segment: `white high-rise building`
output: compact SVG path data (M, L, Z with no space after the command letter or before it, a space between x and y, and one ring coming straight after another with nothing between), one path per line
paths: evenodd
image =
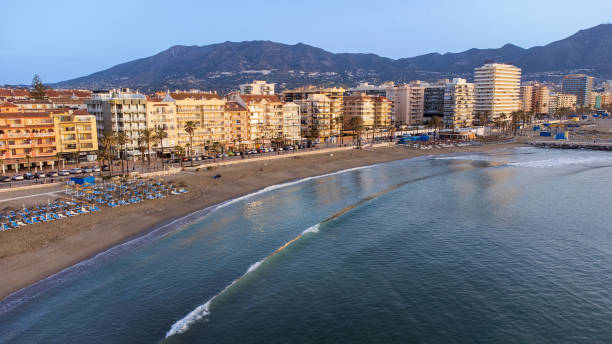
M475 98L474 113L477 115L483 113L487 115L489 119L493 119L498 118L501 114L505 114L510 121L512 112L520 110L520 97L521 69L509 64L491 63L475 69L474 77L475 93Z
M420 85L399 85L387 89L386 98L392 101L392 120L395 125L419 125L423 123L424 109L424 95L425 87Z
M474 90L474 84L470 83L467 83L465 79L456 78L445 85L444 95L443 122L445 128L455 128L468 127L473 124Z
M268 83L265 81L258 80L254 80L251 84L243 84L239 86L241 94L250 95L275 95L275 83Z

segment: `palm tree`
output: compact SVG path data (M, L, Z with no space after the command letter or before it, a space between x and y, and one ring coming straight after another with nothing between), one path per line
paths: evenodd
M139 144L144 145L146 146L147 150L148 157L147 161L149 166L150 166L151 160L151 153L150 155L151 145L153 141L154 143L154 134L153 130L147 128L139 131L139 139L138 137Z
M62 158L62 155L60 153L56 153L55 156L57 163L57 170L58 174L60 170L60 162Z
M102 176L102 164L105 158L105 153L103 150L99 150L97 155L96 158L97 163L98 161L98 166L100 170L99 173L101 178Z
M115 138L111 133L107 132L106 131L100 139L99 138L100 143L104 148L105 153L104 155L107 159L110 171L110 175L112 176L112 154L111 154L113 147L115 143Z
M122 155L121 163L122 171L122 175L125 175L125 171L124 160L126 164L127 162L127 144L129 143L130 139L126 132L122 131L117 133L114 137L115 141L119 146L120 150L122 151L121 155ZM127 166L127 170L129 171L129 166Z
M189 156L191 163L192 168L193 166L192 154L193 144L193 137L196 127L196 123L193 121L187 121L184 126L184 130L189 136L190 141L189 152Z
M347 124L348 124L348 126L349 130L353 131L353 136L357 131L358 145L359 146L361 146L361 136L363 128L363 121L361 117L352 117Z
M28 172L31 172L31 157L29 154L25 156L28 166Z
M163 126L159 126L154 132L154 137L155 141L159 143L161 152L162 164L162 170L164 166L164 149L163 140L167 138L168 138L168 134L166 130Z
M2 175L6 174L5 173L5 168L4 159L0 159L0 163L2 170Z
M178 145L176 145L174 149L175 149L175 151L179 157L181 169L183 166L183 162L184 148L182 146Z
M138 149L141 154L141 163L143 167L144 165L145 157L145 153L147 149L147 148L143 143L139 141L138 143L139 143Z

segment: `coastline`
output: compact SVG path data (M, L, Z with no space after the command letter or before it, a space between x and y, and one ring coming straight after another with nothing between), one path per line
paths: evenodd
M36 225L20 231L0 232L0 269L3 273L3 282L0 286L0 300L26 287L108 250L147 235L159 228L177 221L199 211L214 210L215 206L258 191L270 186L353 168L429 155L469 152L482 152L524 145L520 143L509 144L457 147L429 150L412 149L400 146L383 147L361 150L350 150L320 153L301 156L289 156L279 159L263 161L255 160L237 164L217 167L211 170L189 171L167 178L179 183L184 183L190 192L180 196L112 209L106 209L99 213L71 218L61 221ZM222 174L222 179L211 179L214 174Z

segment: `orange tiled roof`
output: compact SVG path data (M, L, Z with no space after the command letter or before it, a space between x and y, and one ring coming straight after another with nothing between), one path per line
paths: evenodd
M5 113L0 113L0 118L49 118L49 113L47 112L3 112Z
M275 102L279 103L281 102L280 98L276 95L240 95L240 99L241 97L245 103L258 102L262 102L260 101L265 100L269 102Z
M207 100L214 99L221 99L221 98L218 94L212 93L206 93L200 92L196 93L186 92L177 92L175 93L170 93L170 95L173 99L178 100L182 100L186 99L191 98L198 100L202 100L203 99Z
M246 109L236 102L226 102L225 107L226 110L231 111L246 111Z

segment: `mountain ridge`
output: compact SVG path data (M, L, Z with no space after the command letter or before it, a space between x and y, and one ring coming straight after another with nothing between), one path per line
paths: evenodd
M591 28L581 30L566 38L541 46L536 46L526 49L508 42L499 48L478 49L474 48L460 52L430 53L412 57L393 59L370 53L332 53L320 48L301 43L291 45L264 40L216 43L202 46L175 45L154 55L126 62L86 76L57 83L54 87L75 87L95 89L122 87L138 88L143 90L196 88L224 92L238 88L238 84L257 79L275 82L283 88L289 88L310 84L351 86L361 81L376 82L388 81L405 82L416 79L431 80L442 78L463 77L471 80L474 68L489 61L511 63L523 69L524 79L557 80L564 74L583 71L600 78L612 78L612 24L601 24Z

